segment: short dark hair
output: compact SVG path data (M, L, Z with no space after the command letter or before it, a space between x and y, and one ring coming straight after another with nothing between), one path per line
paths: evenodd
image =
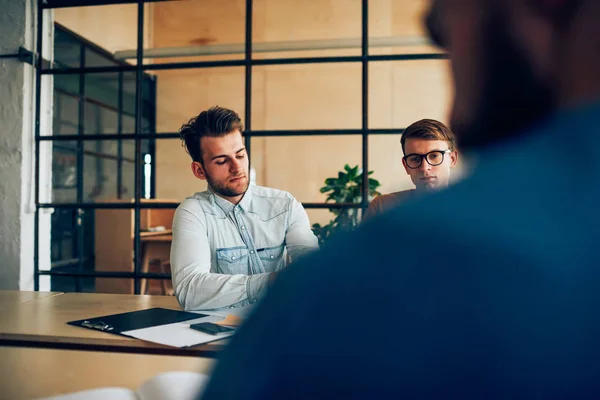
M179 132L182 142L193 161L203 163L202 152L200 143L202 137L222 137L236 130L243 132L243 125L239 116L235 111L222 107L214 106L209 109L201 112L198 116L192 118L180 128Z
M406 128L401 137L401 144L403 152L405 152L405 143L408 138L416 138L430 140L442 140L448 142L450 151L455 150L455 138L453 132L445 125L441 122L431 119L422 119L412 124Z

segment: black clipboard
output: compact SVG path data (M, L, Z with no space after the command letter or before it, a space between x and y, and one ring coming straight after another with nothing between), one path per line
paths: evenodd
M206 314L194 313L157 307L144 310L109 315L67 322L67 324L74 326L97 330L109 333L120 334L128 331L181 322L206 317Z

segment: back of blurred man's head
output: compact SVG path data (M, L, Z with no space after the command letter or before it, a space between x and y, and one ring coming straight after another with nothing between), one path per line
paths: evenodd
M600 0L431 0L431 9L426 21L432 40L449 51L456 87L451 126L462 148L484 145L518 133L558 109L600 97Z

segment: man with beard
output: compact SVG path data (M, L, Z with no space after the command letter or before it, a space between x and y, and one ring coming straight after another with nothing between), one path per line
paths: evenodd
M181 203L176 212L173 223L173 238L171 252L172 279L176 296L184 309L189 310L242 307L254 303L263 297L269 284L286 264L288 254L294 262L306 253L318 248L318 242L310 227L308 216L300 203L288 192L250 185L248 176L249 162L242 136L243 126L240 118L234 111L220 107L213 107L193 118L181 128L180 133L187 150L192 159L191 168L194 175L199 179L208 181L208 190L194 195Z
M363 218L363 222L392 209L404 201L413 198L415 194L428 192L445 188L449 185L451 172L458 160L458 153L455 147L455 140L453 132L441 122L430 119L423 119L409 125L403 133L400 141L403 153L402 163L416 188L383 195L377 197L372 201Z
M261 304L241 328L221 357L203 397L207 399L336 398L511 398L600 398L600 272L598 242L600 235L600 158L600 0L435 0L427 23L433 39L449 51L456 89L451 124L461 150L477 151L477 167L465 180L443 191L404 204L382 218L375 218L348 237L284 271Z

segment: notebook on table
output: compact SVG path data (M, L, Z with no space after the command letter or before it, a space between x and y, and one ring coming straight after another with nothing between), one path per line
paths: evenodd
M109 315L67 322L69 325L91 329L114 334L121 335L179 348L188 347L223 339L234 333L225 333L217 335L213 335L193 330L188 326L198 322L217 322L223 320L222 316L212 315L159 308L149 308L151 309Z

